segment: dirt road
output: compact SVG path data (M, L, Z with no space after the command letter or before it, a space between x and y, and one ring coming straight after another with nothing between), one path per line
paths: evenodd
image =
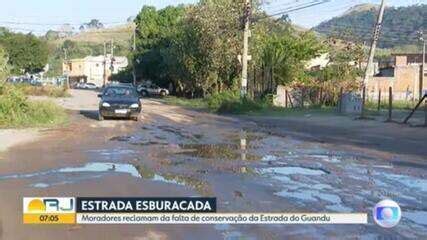
M28 144L16 146L1 154L0 169L0 239L118 239L374 239L378 237L407 238L420 238L427 235L427 188L425 155L426 143L410 147L409 141L415 141L427 131L420 129L410 137L403 135L399 141L392 140L394 133L383 136L387 143L377 143L378 139L372 133L357 131L358 125L353 126L349 132L332 131L329 136L322 127L292 120L286 121L271 118L243 119L209 114L166 105L156 100L144 100L143 120L137 123L117 120L98 122L96 118L96 104L80 104L73 110L71 124L67 127L42 131L39 140ZM403 218L400 224L392 229L384 229L375 225L370 217L368 225L337 226L257 225L253 226L239 225L178 225L134 226L125 225L39 226L27 226L22 224L22 196L215 196L218 200L218 211L223 212L370 212L375 203L390 196L402 206ZM74 92L76 98L83 94L88 97L88 102L96 102L96 95L89 92ZM242 139L248 144L247 151L241 148ZM73 98L67 103L72 105Z

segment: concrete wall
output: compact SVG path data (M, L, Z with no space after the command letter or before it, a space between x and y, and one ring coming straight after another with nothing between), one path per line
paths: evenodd
M394 86L396 92L406 92L411 93L411 98L419 99L420 77L420 66L418 65L408 65L406 66L397 66L395 70L395 78L398 80Z
M416 100L420 98L421 65L418 63L413 63L418 60L416 55L412 56L400 55L395 56L395 60L394 77L374 77L373 80L369 81L367 87L367 97L372 100L378 99L379 91L380 89L382 93L382 98L388 98L388 88L391 87L393 88L393 98L396 100ZM423 84L423 89L427 89L427 79Z

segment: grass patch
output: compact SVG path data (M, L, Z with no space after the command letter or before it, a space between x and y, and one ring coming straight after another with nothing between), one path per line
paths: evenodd
M7 84L0 84L0 128L17 127L35 127L50 126L66 122L67 116L65 110L54 103L49 101L39 101L29 102L21 88Z
M299 117L297 116L316 115L327 115L336 114L336 109L335 107L323 106L314 106L302 108L286 108L270 106L257 111L247 113L248 115L257 116L275 116L279 117L284 116L288 116L288 117L292 116Z
M239 93L235 91L229 91L220 93L210 96L206 99L208 106L211 111L219 113L223 113L242 114L251 112L260 111L268 105L265 101L256 101L246 98L241 98Z
M18 84L16 87L20 89L25 95L38 96L45 96L57 98L64 97L69 97L71 96L67 91L66 89L62 87L52 86L34 86L27 84Z
M417 100L416 102L410 101L398 100L394 100L392 104L393 106L393 110L411 110L415 107L418 102ZM366 104L366 108L374 111L378 109L378 102L376 101L367 101ZM382 101L380 104L380 108L383 110L387 110L389 106L388 101Z
M198 109L202 109L207 110L208 108L207 102L203 99L194 99L180 98L172 96L168 96L162 99L165 103L172 105L175 105L184 107Z
M309 114L332 114L336 112L336 107L314 106L301 109L302 108L288 108L276 107L271 104L273 98L267 97L266 99L257 101L249 99L242 99L238 92L230 91L221 93L212 95L204 99L191 99L172 97L167 97L164 99L166 103L185 107L204 110L217 113L230 114L243 114L257 116L303 116Z

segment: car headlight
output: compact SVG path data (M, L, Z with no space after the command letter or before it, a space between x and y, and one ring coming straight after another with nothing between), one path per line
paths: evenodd
M103 102L102 105L104 107L110 107L110 104L106 102Z
M130 108L139 108L139 104L135 103L131 105L130 104Z

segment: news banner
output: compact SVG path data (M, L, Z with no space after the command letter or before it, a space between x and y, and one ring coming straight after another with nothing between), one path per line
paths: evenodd
M23 199L23 220L24 224L367 224L367 213L221 213L217 212L217 203L216 198L140 198L136 197L128 198L73 197L27 197Z

